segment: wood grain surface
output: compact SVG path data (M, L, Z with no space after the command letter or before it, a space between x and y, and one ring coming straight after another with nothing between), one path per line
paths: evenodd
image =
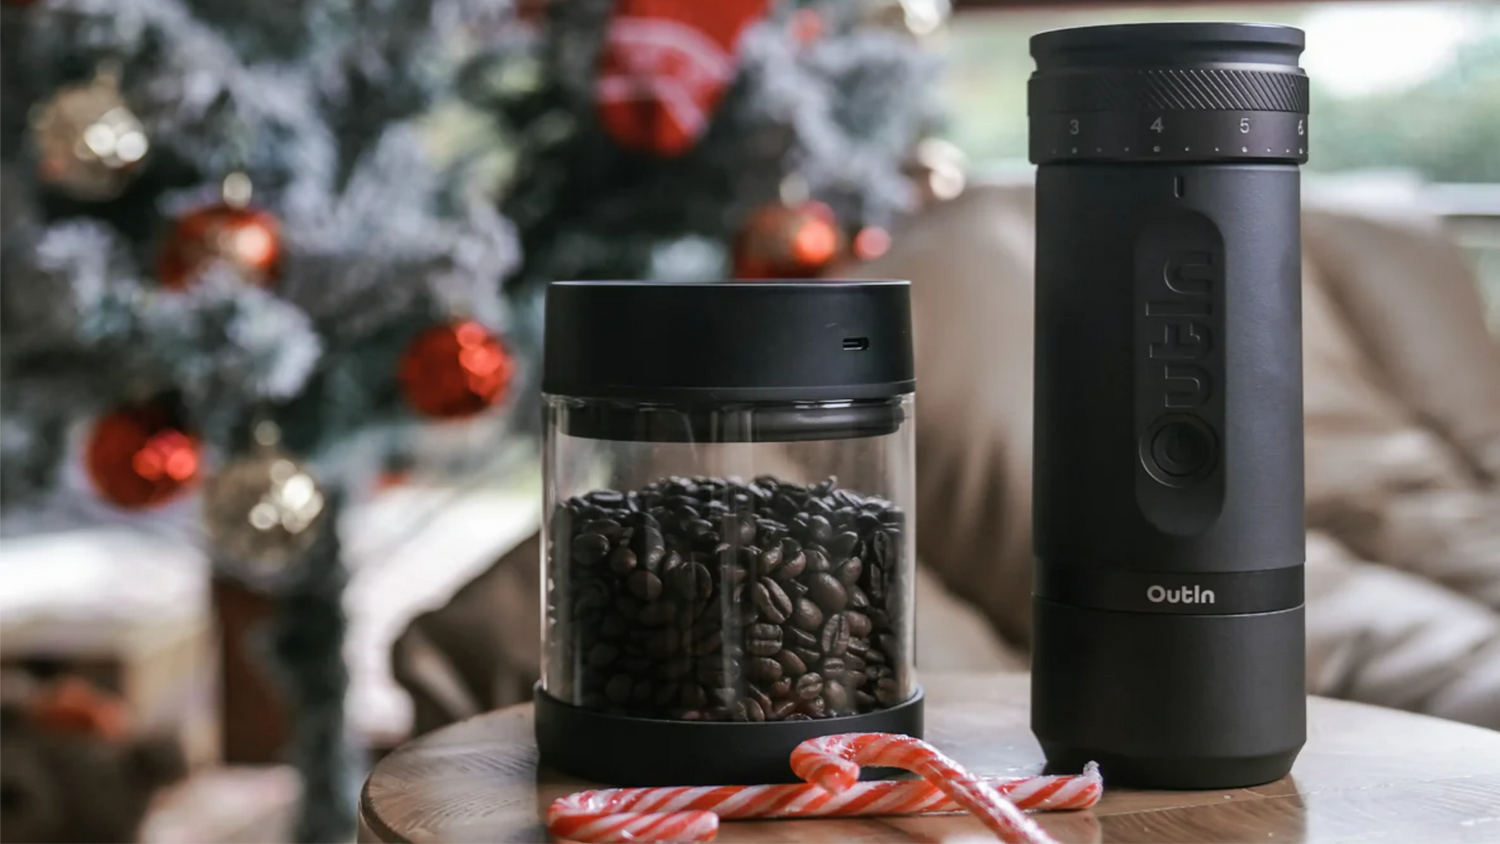
M1309 700L1309 738L1290 777L1250 789L1201 792L1148 792L1106 787L1103 802L1089 811L1037 814L1039 822L1062 842L1500 842L1500 732L1376 707L1315 698ZM361 840L376 842L526 842L549 840L540 818L550 800L588 785L538 770L530 704L482 715L407 743L380 762L367 781L361 799ZM1039 772L1044 758L1028 727L1028 677L1018 674L996 675L925 675L928 739L977 773L1011 777ZM986 839L985 829L965 815L857 820L725 822L717 840L725 842L930 842Z

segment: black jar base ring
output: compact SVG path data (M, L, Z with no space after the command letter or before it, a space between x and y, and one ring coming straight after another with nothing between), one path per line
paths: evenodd
M538 684L535 691L535 734L542 766L573 777L618 786L670 786L775 784L800 781L788 766L791 752L800 742L821 736L857 732L884 732L923 737L923 693L920 686L909 700L890 708L858 715L797 721L763 722L699 722L635 718L594 711L564 703L546 694ZM872 769L876 772L894 773L894 769Z

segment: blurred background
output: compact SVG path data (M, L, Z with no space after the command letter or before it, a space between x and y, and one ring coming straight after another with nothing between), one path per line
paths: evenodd
M1024 669L1029 635L1032 167L1025 161L1028 37L1046 29L1108 22L1223 19L1288 23L1307 30L1313 155L1305 171L1304 278L1309 554L1309 691L1500 727L1500 6L1421 0L1135 4L958 0L566 0L116 0L0 0L0 699L0 841L352 841L357 787L376 758L406 739L483 710L528 700L537 672L539 471L536 442L540 294L549 279L895 277L913 280L919 376L919 666L925 670ZM691 57L656 51L639 32L691 32L707 52Z

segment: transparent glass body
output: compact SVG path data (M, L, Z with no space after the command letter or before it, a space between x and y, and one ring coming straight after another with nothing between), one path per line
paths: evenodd
M544 471L543 690L558 701L587 709L652 719L754 721L826 718L873 712L907 702L916 691L913 661L914 468L913 399L909 396L865 402L763 403L691 409L548 396Z

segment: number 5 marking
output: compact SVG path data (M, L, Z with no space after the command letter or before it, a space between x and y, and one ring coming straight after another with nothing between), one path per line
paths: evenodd
M1248 134L1251 127L1250 119L1247 117L1242 117L1239 122L1239 131L1243 134Z

